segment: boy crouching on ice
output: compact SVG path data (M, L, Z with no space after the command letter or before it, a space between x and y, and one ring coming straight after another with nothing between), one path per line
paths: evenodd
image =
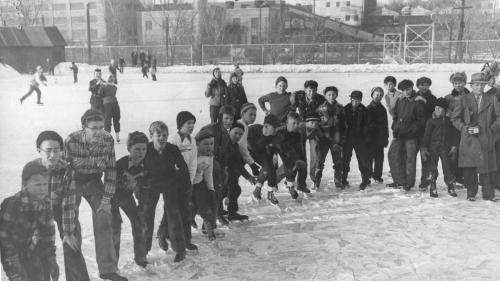
M41 281L59 280L59 268L56 261L55 244L55 229L51 207L51 193L49 181L50 176L45 167L40 163L33 161L25 165L22 172L22 190L13 196L5 199L1 204L0 219L0 241L1 261L8 280Z

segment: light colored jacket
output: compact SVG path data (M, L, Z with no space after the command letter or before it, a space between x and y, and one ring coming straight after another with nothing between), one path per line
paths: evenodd
M197 149L196 144L193 137L185 137L182 139L178 132L174 134L169 136L168 142L178 147L188 167L191 183L193 183L196 174L197 164Z

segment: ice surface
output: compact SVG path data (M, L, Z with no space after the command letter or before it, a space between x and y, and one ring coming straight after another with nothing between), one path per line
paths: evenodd
M173 264L173 251L165 253L158 249L156 242L149 256L155 276L139 268L133 263L132 238L130 224L124 216L120 261L119 265L122 273L131 280L394 280L497 280L500 273L499 203L479 201L472 203L465 200L465 189L458 190L459 198L452 198L447 195L441 176L438 180L440 197L436 199L414 192L407 196L374 184L361 193L355 186L361 182L355 158L351 162L352 171L348 178L353 187L342 192L334 187L331 160L326 163L323 181L325 188L300 204L290 199L282 184L278 193L281 209L271 206L265 201L258 203L250 202L251 186L242 179L241 213L250 215L250 222L236 223L221 229L227 235L212 244L198 231L193 231L193 242L199 246L199 255L189 255L181 264ZM28 90L30 75L1 77L0 114L1 125L0 144L2 151L0 159L0 176L3 180L1 198L12 195L20 189L20 176L23 165L37 156L35 138L41 130L54 129L65 137L71 132L80 129L80 116L89 106L88 84L93 67L80 68L79 83L73 84L71 75L49 76L48 87L42 87L44 106L37 106L35 96L29 97L22 106L18 99ZM208 102L203 93L211 73L158 73L158 83L141 78L139 71L126 68L124 76L119 74L118 94L122 115L122 143L116 145L117 158L126 155L125 139L128 132L139 130L145 132L152 121L164 120L174 133L176 114L182 110L189 110L197 116L196 131L209 122ZM469 76L480 69L480 65L457 65L439 70L441 66L411 66L403 73L395 69L358 73L364 66L351 66L352 71L343 73L284 73L290 84L289 90L300 90L305 80L314 79L318 81L321 91L325 86L336 85L340 90L339 102L346 104L350 91L357 89L363 91L365 105L369 102L369 90L375 86L381 86L385 75L393 74L398 79L416 79L425 74L433 80L432 89L435 95L443 96L451 91L448 79L451 71L466 71ZM82 203L80 217L83 230L83 251L93 280L99 280L96 266L90 209L86 203ZM245 72L244 83L250 101L256 102L258 97L273 90L275 78L281 74L251 73L246 66L241 66ZM58 258L64 275L60 242L58 238ZM257 121L261 122L264 116L259 109ZM384 174L385 184L391 179ZM303 66L289 66L289 70ZM161 217L156 218L157 225Z

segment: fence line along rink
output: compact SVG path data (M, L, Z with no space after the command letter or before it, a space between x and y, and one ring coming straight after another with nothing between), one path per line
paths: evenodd
M334 188L331 158L326 161L323 181L324 189L298 204L290 198L281 183L277 197L282 205L281 210L265 202L257 203L249 201L253 188L242 180L241 212L250 216L250 222L232 224L221 229L227 236L212 243L197 230L193 231L193 242L200 246L199 255L190 255L182 264L173 264L173 252L162 253L155 243L149 257L153 265L154 277L134 265L131 229L128 220L124 218L120 262L120 271L131 280L321 280L493 280L500 272L497 265L500 260L498 204L479 200L473 204L465 200L465 189L458 189L459 199L449 197L441 176L438 180L439 198L433 199L415 192L407 196L374 184L361 194L356 187L361 181L354 156L349 180L353 186L343 192ZM18 98L26 92L31 76L25 75L11 79L0 79L4 95L0 95L0 109L1 127L0 144L4 149L0 162L0 175L4 181L2 199L19 191L21 169L26 162L36 157L35 139L40 131L52 128L64 137L81 127L80 116L89 105L88 83L93 73L81 72L78 84L73 84L72 75L49 76L49 87L42 87L44 106L37 106L33 96L20 105ZM159 73L157 82L140 78L140 73L127 73L118 76L118 97L122 113L122 139L129 132L137 130L145 132L152 121L164 120L170 128L170 133L176 133L175 117L180 110L190 110L197 118L195 132L209 122L208 101L204 96L205 87L211 77L211 73ZM368 105L370 88L381 85L385 75L392 74L400 81L405 78L416 79L424 75L433 79L432 91L438 97L450 93L449 71L439 72L368 73L245 73L243 82L250 101L256 103L258 97L273 90L276 77L281 74L288 78L290 91L302 89L305 80L312 79L318 81L321 91L325 86L336 85L340 91L338 102L347 104L351 90L358 89L364 93L363 103ZM80 216L84 236L83 250L92 279L98 281L90 209L86 203L81 203ZM115 146L117 159L127 154L125 140ZM63 268L61 245L57 237L57 252L59 264ZM263 113L259 110L257 114L257 123L263 122ZM384 181L391 182L387 176L388 166L385 162ZM160 215L156 216L156 226L160 221ZM161 214L161 203L156 214Z

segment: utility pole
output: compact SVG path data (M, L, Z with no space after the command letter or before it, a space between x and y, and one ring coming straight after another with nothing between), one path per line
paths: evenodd
M470 9L473 7L469 6L465 6L466 4L466 0L462 0L462 5L459 7L454 7L453 9L461 10L461 14L459 31L457 41L458 39L457 46L457 51L455 55L455 63L457 63L457 56L458 54L458 59L461 63L463 60L463 55L464 51L463 44L463 38L465 26L465 11L466 9Z
M87 42L88 60L88 64L91 65L91 38L90 19L90 3L87 3L86 5L86 9L87 27Z
M169 49L168 51L169 41L169 20L168 11L165 20L165 26L164 26L166 34L166 64L168 67L168 57Z

